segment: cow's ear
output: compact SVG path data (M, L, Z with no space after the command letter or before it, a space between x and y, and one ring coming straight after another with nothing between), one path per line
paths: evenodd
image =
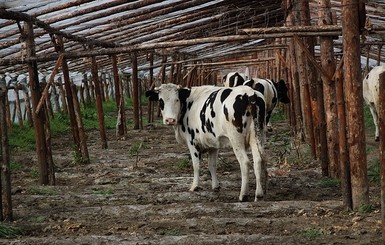
M187 88L182 88L178 90L179 95L179 99L182 101L186 101L186 99L190 96L191 90Z
M158 101L159 99L158 92L153 90L150 90L145 92L145 96L149 98L150 101Z

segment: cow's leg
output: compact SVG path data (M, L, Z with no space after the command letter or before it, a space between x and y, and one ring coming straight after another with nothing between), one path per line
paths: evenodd
M239 198L240 201L247 201L248 197L248 193L249 171L249 160L246 151L244 143L244 138L242 137L243 138L238 140L232 139L230 139L233 149L240 166L242 182L241 187Z
M193 182L191 186L190 191L195 191L198 189L199 183L199 171L200 159L201 155L199 151L193 146L189 144L189 148L192 160L193 166Z
M260 142L255 135L255 131L251 132L250 139L250 146L252 153L253 159L254 175L255 173L256 182L255 201L264 196L264 193L263 188L266 187L267 179L267 167L265 163L263 161L263 153L264 155L263 147ZM262 179L264 183L262 186Z
M208 166L212 179L212 189L214 190L218 190L219 188L219 184L216 173L217 168L218 150L216 149L214 150L210 150L208 153Z
M371 112L373 119L373 120L375 127L375 141L379 141L379 130L378 119L379 121L378 117L377 112L374 106L375 105L369 104L369 108Z
M272 126L270 121L271 113L273 112L268 112L266 116L267 129L270 133L271 132L273 131Z

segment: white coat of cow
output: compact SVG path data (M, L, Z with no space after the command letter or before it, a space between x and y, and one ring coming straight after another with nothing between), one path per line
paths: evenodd
M263 135L265 120L265 104L263 96L258 92L247 86L242 86L231 88L227 88L211 86L204 86L188 88L183 88L178 85L169 83L145 92L150 101L159 101L164 124L173 126L178 143L187 143L192 158L194 175L190 191L195 191L199 184L199 166L202 154L208 151L208 166L212 179L212 189L219 189L219 183L216 174L216 166L218 155L218 149L231 146L240 165L242 180L241 189L239 197L240 202L247 200L248 194L249 168L249 159L247 153L247 148L251 148L253 159L253 164L256 181L255 201L264 194L262 183L263 153L262 140L258 136Z
M376 66L367 74L363 81L363 96L365 101L368 105L372 115L375 126L375 141L379 141L379 121L378 117L379 103L379 75L384 72L385 72L385 66Z

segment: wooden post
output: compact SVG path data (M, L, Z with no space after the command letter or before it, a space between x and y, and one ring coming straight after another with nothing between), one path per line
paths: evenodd
M55 170L54 163L52 155L51 133L49 116L48 114L48 110L46 100L44 100L43 106L46 120L44 121L45 125L44 124L45 134L45 141L46 149L47 155L46 153L47 169L48 181L49 185L55 185ZM42 95L45 85L46 87L46 83L40 83L40 91ZM37 111L38 106L35 110ZM41 98L42 100L43 96L43 94Z
M45 185L49 184L48 169L47 156L46 158L47 152L45 138L45 131L44 127L45 123L45 113L44 109L40 110L39 113L35 113L38 103L41 97L38 75L37 62L32 61L28 63L29 79L29 84L30 86L32 103L35 134L36 143L36 147L37 157L39 165L39 182L41 185ZM24 26L24 35L26 36L27 58L31 58L36 56L33 30L33 26L31 22L26 22Z
M126 130L126 121L125 116L124 99L122 85L122 83L119 78L117 56L112 54L111 58L112 62L113 73L115 92L115 99L118 113L117 117L117 121L116 136L119 138L124 138L127 131Z
M132 68L132 91L133 91L132 95L133 103L134 129L138 129L140 128L139 109L139 90L138 73L137 58L137 54L136 52L132 52L131 54Z
M345 110L346 112L345 104L343 82L343 77L342 73L341 68L337 68L335 77L336 89L337 114L339 123L338 133L339 137L339 158L341 174L341 185L343 201L344 206L349 210L353 209L352 204L352 191L351 186L350 165L348 157L347 141L346 136L346 115Z
M99 80L97 66L96 58L95 57L91 57L91 68L93 83L94 81L95 91L96 103L99 126L100 137L101 136L102 149L107 149L108 147L106 132L104 118L103 106L102 97L101 93L102 93Z
M5 83L0 83L0 122L1 144L1 149L2 149L1 153L2 157L0 183L1 187L0 196L0 221L13 221L12 203L11 192L11 184L10 161L10 151L8 137L6 119L6 101L5 99L7 95L7 88Z
M344 78L345 98L347 109L347 121L348 129L347 133L350 164L353 204L353 209L357 210L361 206L369 204L369 194L367 170L366 145L364 121L363 98L363 94L361 74L360 45L359 16L359 4L360 0L342 0L342 19L347 21L342 21L343 39L343 46Z
M73 99L74 109L76 117L76 122L78 127L79 133L79 143L81 150L81 162L86 164L90 163L89 153L88 150L86 140L87 138L84 130L82 118L81 113L80 104L77 96L76 95L76 85L72 83L71 87L72 97Z
M154 56L153 52L150 52L148 55L148 59L150 62L149 79L149 89L153 89L154 85L155 85L154 83L153 68ZM154 121L154 109L153 111L154 105L154 101L148 101L148 123L153 123Z
M326 136L327 140L329 168L328 174L335 178L340 176L340 166L338 156L338 137L335 136L338 135L337 129L338 127L337 121L336 92L335 82L329 79L335 72L336 67L335 64L333 46L333 41L331 37L320 36L321 65L327 74L327 76L321 74L321 78L323 82L324 105L326 118ZM332 17L330 0L318 1L319 5L319 25L332 25Z
M316 143L316 139L314 131L314 125L318 125L318 116L316 103L315 82L315 68L311 65L309 60L305 58L306 56L302 54L303 72L305 73L300 72L303 89L304 89L303 94L303 106L307 138L307 141L311 147L314 158L318 157L317 156ZM305 0L300 0L298 8L300 13L300 19L299 23L303 26L311 26L310 19L309 1ZM304 50L301 51L301 53L306 52L311 53L314 57L314 42L313 38L309 37L302 38L304 45ZM297 49L298 53L302 49Z
M80 141L79 137L79 133L76 121L76 116L75 114L73 101L71 89L71 84L67 62L67 58L63 57L61 64L64 81L65 92L67 107L68 112L70 119L71 128L73 137L74 145L76 145L76 154L81 155ZM57 38L58 44L60 48L60 52L64 53L64 46L63 39L61 36L57 36Z
M384 241L385 239L385 164L384 166L385 160L385 97L383 93L380 93L379 102L379 110L378 114L379 120L379 131L380 135L379 148L380 175L381 197L381 208L382 228L382 236ZM380 74L379 79L379 90L382 91L385 89L385 72L384 72Z

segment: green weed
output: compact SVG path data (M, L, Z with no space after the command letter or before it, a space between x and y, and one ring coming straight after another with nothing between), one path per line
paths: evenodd
M322 230L321 230L318 228L308 228L303 231L304 236L309 239L313 239L319 237L323 234Z
M18 237L24 235L24 233L23 229L20 228L13 225L7 224L0 222L0 238L13 238Z
M378 158L374 163L369 164L368 169L368 177L369 181L376 183L379 183L380 181L380 166Z
M322 188L328 188L339 187L341 185L341 181L339 179L327 178L325 179L324 179L319 182L319 186Z

